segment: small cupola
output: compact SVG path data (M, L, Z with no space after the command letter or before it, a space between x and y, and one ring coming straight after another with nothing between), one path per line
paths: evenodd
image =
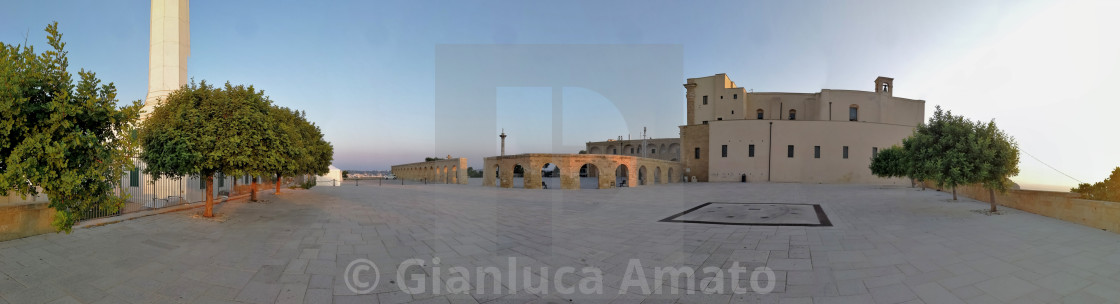
M884 77L880 75L875 81L875 93L885 93L888 95L893 95L893 78Z

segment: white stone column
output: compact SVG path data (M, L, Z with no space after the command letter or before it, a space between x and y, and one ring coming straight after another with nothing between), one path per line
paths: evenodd
M148 91L143 108L142 119L146 118L162 98L187 83L187 77L188 58L190 54L189 7L189 0L151 0L150 40L149 47L149 70Z

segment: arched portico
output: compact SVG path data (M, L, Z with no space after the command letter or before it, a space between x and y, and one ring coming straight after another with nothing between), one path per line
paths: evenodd
M626 179L625 186L636 187L642 184L650 185L650 169L657 179L659 175L662 181L668 180L661 174L675 168L674 172L680 172L680 163L658 159L604 154L520 154L485 158L484 186L514 187L514 166L521 164L525 170L518 176L526 189L542 189L542 169L551 164L557 168L560 182L557 186L554 177L548 184L548 188L573 189L580 189L582 184L596 185L600 188L618 187L621 180ZM642 168L643 182L639 182L639 172Z
M413 181L425 181L432 183L467 184L467 173L465 169L467 164L467 158L452 158L448 159L441 159L432 161L406 164L392 166L391 170L394 175L401 179Z

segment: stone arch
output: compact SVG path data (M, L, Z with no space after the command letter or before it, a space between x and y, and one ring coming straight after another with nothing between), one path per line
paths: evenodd
M539 169L541 173L541 187L547 189L562 189L562 176L563 170L557 163L549 162L542 165ZM544 171L549 169L551 167L552 171Z
M632 155L636 153L637 152L635 146L634 146L630 144L625 144L627 145L624 145L620 155Z
M630 177L629 168L626 164L619 164L616 168L614 173L615 179L615 185L618 187L630 187L631 185Z
M527 162L516 162L513 166L513 174L514 182L512 186L514 188L520 188L531 189L539 187L539 171L537 171L535 182L536 187L534 187L534 183L533 174L535 166ZM522 173L516 173L519 169Z
M674 171L673 167L669 167L667 171L667 176L666 183L674 183Z
M603 154L602 148L601 148L598 146L592 146L588 149L588 153L591 154Z
M454 165L453 165L449 167L444 167L448 169L446 180L448 184L456 184L457 182L456 166Z
M662 177L662 173L663 173L660 166L656 166L654 170L654 173L653 178L654 176L653 184L662 184L664 180Z
M649 176L648 171L645 165L640 165L637 172L638 176L637 181L638 179L637 185L646 185L648 184Z
M581 164L578 175L579 179L578 189L600 189L602 184L599 180L602 178L602 173L598 166L591 162Z

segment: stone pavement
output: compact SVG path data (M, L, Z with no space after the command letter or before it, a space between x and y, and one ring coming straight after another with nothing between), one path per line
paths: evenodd
M1120 300L1120 235L1014 210L992 217L977 212L988 205L967 199L952 203L950 194L910 188L850 185L704 183L660 185L628 189L562 191L486 188L475 185L377 185L375 181L358 186L324 187L264 196L266 203L226 203L217 210L225 216L217 221L191 217L196 210L156 215L64 234L50 234L0 243L0 303L402 303L521 303L525 302L634 303L1115 303ZM821 204L833 227L729 226L658 221L706 202ZM692 291L730 281L726 277L714 280L699 270L709 266L728 269L735 263L748 269L768 265L776 276L772 293L706 294ZM452 266L466 266L472 283L483 285L483 292L471 287L467 294L425 292L410 296L396 287L396 266L410 258L424 259L426 266L405 269L431 285L435 274L448 284ZM602 275L602 293L568 295L557 289L527 290L521 279L539 282L565 266L598 268ZM652 295L632 286L619 291L631 259L637 259L649 277L660 266L696 268L696 276L652 283ZM369 259L380 268L380 281L371 294L355 294L347 286L346 268L358 259ZM508 257L516 257L516 269L531 269L499 284L475 278L477 267L493 266L507 271ZM579 270L561 277L559 286L572 286L591 274ZM359 282L372 282L372 271L358 273Z

